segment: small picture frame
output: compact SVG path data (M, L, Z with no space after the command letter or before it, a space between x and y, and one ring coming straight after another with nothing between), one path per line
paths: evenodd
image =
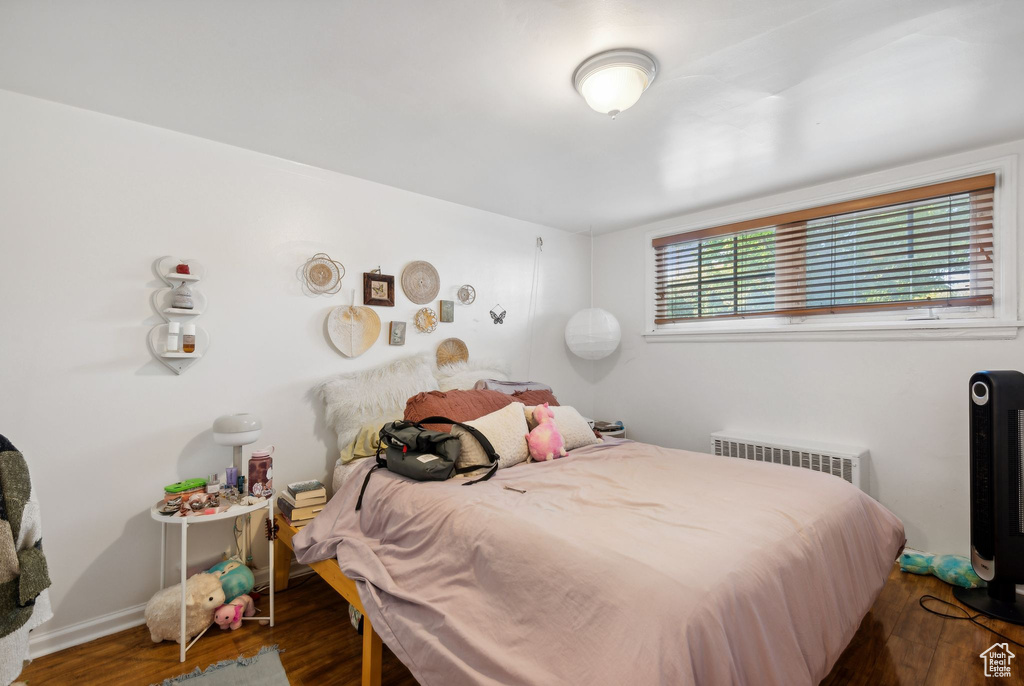
M454 322L454 301L446 300L440 300L440 322L446 323L450 323Z
M389 345L405 345L406 327L406 321L391 321L389 329Z
M395 293L394 276L372 272L363 274L363 304L371 306L382 306L395 307Z

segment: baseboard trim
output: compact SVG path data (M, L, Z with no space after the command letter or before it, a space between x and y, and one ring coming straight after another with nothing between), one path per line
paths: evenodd
M29 638L29 651L30 659L34 659L115 633L145 624L144 613L144 603L50 631L33 630ZM314 573L310 567L293 562L288 578L294 578ZM257 587L267 583L269 579L269 570L265 568L256 571L254 575Z

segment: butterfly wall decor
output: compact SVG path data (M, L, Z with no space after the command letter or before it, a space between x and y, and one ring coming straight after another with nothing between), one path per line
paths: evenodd
M495 325L496 324L503 324L506 313L506 310L498 304L490 310L490 314Z

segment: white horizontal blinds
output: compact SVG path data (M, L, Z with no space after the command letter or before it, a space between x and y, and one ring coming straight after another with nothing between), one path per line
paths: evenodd
M657 325L702 318L735 317L780 314L796 316L879 309L992 304L994 287L993 260L993 200L994 174L890 194L710 229L655 239L655 321Z

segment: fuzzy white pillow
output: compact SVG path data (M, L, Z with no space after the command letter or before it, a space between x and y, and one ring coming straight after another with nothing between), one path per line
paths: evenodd
M339 450L344 451L358 435L362 427L383 418L402 417L408 398L421 392L439 390L434 374L434 364L428 355L419 355L400 359L380 366L355 372L338 375L327 380L316 387L315 392L325 405L325 416L328 426L337 433Z
M550 406L554 421L565 442L565 450L569 451L577 448L596 444L602 442L596 436L589 424L576 409L570 406ZM532 430L536 425L533 415L534 406L525 408L525 414L528 421L528 427Z
M459 390L471 390L479 380L484 379L508 380L508 369L504 364L485 360L478 361L474 360L454 363L437 367L435 374L440 391Z
M463 422L481 432L488 440L499 457L499 468L505 468L526 461L529 455L526 441L527 427L525 412L525 406L521 403L513 403L503 408L475 420ZM471 434L460 427L454 425L451 433L459 438L461 445L460 457L457 461L457 468L491 464L482 446Z

